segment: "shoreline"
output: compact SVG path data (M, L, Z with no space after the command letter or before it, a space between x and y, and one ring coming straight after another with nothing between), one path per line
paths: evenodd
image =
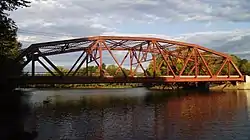
M52 89L50 88L55 89L124 89L135 88L139 88L136 86L87 86L71 87L66 87L68 86L64 87L54 87L50 86L52 87L48 86L47 87L45 86L33 86L35 87L29 86L31 87L20 87L18 88L23 88L25 89L30 88L45 89Z
M145 86L129 85L83 85L85 86L77 85L65 85L47 86L32 86L18 87L18 89L29 89L33 88L40 89L127 89L138 88L142 87L148 89L148 90L159 91L199 91L214 91L233 90L250 90L250 85L247 85L243 83L237 84L239 85L234 85L227 83L228 84L224 84L212 85L207 88L202 88L191 86L184 87L172 86L157 86L149 87Z

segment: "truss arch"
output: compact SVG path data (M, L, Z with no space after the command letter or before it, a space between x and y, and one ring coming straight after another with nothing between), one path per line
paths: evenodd
M174 79L197 78L209 80L210 79L224 79L228 80L243 79L243 76L229 55L206 48L200 45L177 41L157 38L143 37L109 36L94 36L90 37L81 38L57 41L40 43L30 45L28 48L24 49L16 59L16 61L21 61L26 60L22 63L24 67L31 63L32 67L32 76L35 76L35 62L40 63L47 71L53 75L57 75L50 69L54 69L60 76L74 76L84 63L87 68L89 63L94 63L98 68L100 72L100 76L105 76L105 71L102 67L104 57L108 56L112 58L113 64L117 66L119 70L116 71L122 71L123 75L119 75L122 77L130 77L136 76L137 71L139 68L145 77L170 77ZM72 53L74 52L80 52L81 54L74 64L73 63L68 73L64 73L53 63L48 58L48 56L55 55ZM124 65L125 61L128 61L128 65L129 73L124 70ZM118 61L117 52L123 52L124 56L120 56ZM43 59L47 62L49 66L47 66L40 60ZM160 71L159 75L156 74ZM149 69L149 63L151 66Z

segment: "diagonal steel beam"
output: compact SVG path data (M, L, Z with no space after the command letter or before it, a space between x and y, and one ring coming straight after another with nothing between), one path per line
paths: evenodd
M87 54L78 66L77 68L74 72L72 76L76 76L75 75L81 67L86 60L87 58ZM88 70L87 69L87 71L88 71Z
M179 74L180 77L183 73L192 55L193 55L194 50L193 48L190 54L189 54L185 61L184 65L181 70Z
M144 72L144 74L148 75L147 74L147 73L143 66L142 66L141 62L146 55L144 54L146 54L145 52L139 61L139 59L136 54L137 53L133 51L133 55L137 61L138 65L136 67L134 71L134 74L136 72L139 66L141 67Z
M71 68L66 75L68 76L72 71L78 63L83 56L86 52L84 51L78 58L77 60Z
M102 45L103 44L105 48L107 48L108 51L112 57L115 62L122 71L125 77L127 77L127 74L126 73L119 64L117 60L109 48L106 44L106 43L102 41Z
M221 72L224 67L228 61L228 58L224 60L224 62L218 71L217 70L216 76L218 76Z
M240 76L241 78L243 76L239 69L237 67L231 59L230 62L233 67L237 72Z
M128 51L122 61L120 65L120 67L122 66L126 59L129 53L129 51ZM120 68L119 68L118 68L115 73L115 75L119 72Z
M206 68L210 76L214 76L213 75L208 65L205 60L197 48L196 50L198 54L202 60L202 61Z
M49 72L52 76L57 76L43 63L38 57L37 61Z
M50 66L52 66L60 76L63 76L64 74L51 62L47 57L42 55L40 51L38 49L38 54L40 54L40 55L46 62L50 64Z
M175 78L176 76L173 70L167 60L165 56L162 52L162 51L156 42L153 42L157 45L156 46L158 49L164 60L167 65L167 66L173 75Z

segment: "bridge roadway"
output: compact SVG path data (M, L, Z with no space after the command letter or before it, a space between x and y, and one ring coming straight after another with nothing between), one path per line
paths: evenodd
M226 76L216 76L212 77L208 76L196 76L198 77L192 76L175 76L177 77L170 76L150 77L143 77L145 76L140 77L136 76L130 77L118 77L108 76L104 77L76 76L29 76L25 76L11 79L20 84L81 84L102 83L151 83L165 83L186 82L213 82L234 81L244 81L244 77L242 77L235 75L231 75L230 77Z

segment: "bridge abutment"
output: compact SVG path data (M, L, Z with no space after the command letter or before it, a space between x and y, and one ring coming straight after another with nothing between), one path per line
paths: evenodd
M212 87L209 89L214 90L250 90L250 76L246 75L244 77L244 81L242 82L235 81L228 83L227 83L217 86Z

